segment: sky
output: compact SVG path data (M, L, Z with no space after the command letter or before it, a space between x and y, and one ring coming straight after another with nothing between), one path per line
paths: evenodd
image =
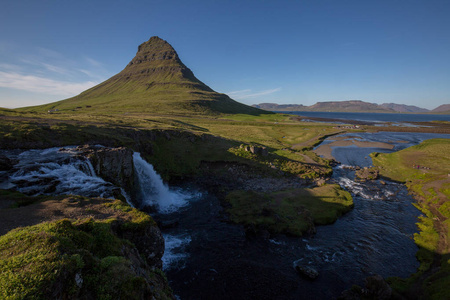
M174 47L184 64L190 68L199 79L216 91L228 94L231 98L246 104L270 103L311 105L317 102L328 101L361 100L373 103L393 103L413 105L429 109L450 103L450 0L279 0L228 1L208 0L173 1L169 0L121 1L2 0L0 15L0 107L11 108L44 104L72 97L120 72L136 54L138 45L155 35L167 41Z

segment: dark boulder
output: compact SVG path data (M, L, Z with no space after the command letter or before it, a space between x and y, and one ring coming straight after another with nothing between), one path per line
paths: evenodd
M0 171L6 171L10 170L14 166L14 162L7 157L6 156L0 155Z
M298 273L303 277L309 280L315 280L319 276L319 272L315 269L314 268L309 266L303 265L300 262L300 260L298 260L293 263L293 266L297 273Z

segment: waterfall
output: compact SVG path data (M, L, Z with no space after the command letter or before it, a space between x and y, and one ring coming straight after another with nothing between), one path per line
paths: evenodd
M93 166L89 160L80 156L74 147L66 147L63 152L58 148L52 148L41 150L30 150L15 154L11 152L5 152L6 155L18 162L8 177L8 182L0 182L4 186L10 186L19 191L28 195L53 195L72 194L90 197L114 198L119 188L97 176ZM156 208L159 213L171 213L182 207L186 206L191 196L178 191L170 190L153 168L153 166L142 159L139 153L133 153L133 160L135 171L135 177L137 182L136 191L119 189L130 205L138 203L142 206L151 206Z
M136 152L133 155L133 161L142 198L142 204L156 207L160 213L171 213L182 207L186 206L188 203L188 196L180 192L170 190L166 184L164 184L160 176L156 172L151 164L147 163L144 159L141 158L140 153Z
M17 169L14 173L10 175L9 179L18 191L30 195L41 195L39 194L56 195L73 194L91 197L102 197L107 198L114 197L114 186L96 175L93 167L89 160L85 159L74 159L70 153L59 152L57 147L43 150L29 150L21 153L15 158L19 161L15 168Z

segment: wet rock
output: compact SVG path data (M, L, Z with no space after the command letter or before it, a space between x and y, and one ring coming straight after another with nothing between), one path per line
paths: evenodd
M7 157L2 155L0 155L0 171L7 171L13 168L14 162Z
M128 191L133 190L134 184L134 174L133 151L130 149L124 147L112 148L103 147L88 145L83 145L75 148L79 155L85 157L91 162L97 175L107 181ZM60 151L64 151L63 147Z
M358 180L363 182L369 180L373 180L378 179L379 175L379 170L376 168L370 167L372 168L367 167L363 167L365 168L360 169L355 172L355 176Z
M303 277L310 280L314 280L319 276L319 272L315 269L312 267L304 265L302 265L300 261L295 261L293 264L293 266L297 273L298 273Z

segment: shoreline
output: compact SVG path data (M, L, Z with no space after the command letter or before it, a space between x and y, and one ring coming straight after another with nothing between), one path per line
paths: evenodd
M377 148L388 149L390 150L394 148L394 145L387 143L382 142L378 142L360 141L354 139L358 137L346 136L337 136L333 142L326 144L318 146L314 151L318 155L330 160L335 160L332 154L333 147L343 147L354 146L364 148ZM404 142L403 140L399 142Z

